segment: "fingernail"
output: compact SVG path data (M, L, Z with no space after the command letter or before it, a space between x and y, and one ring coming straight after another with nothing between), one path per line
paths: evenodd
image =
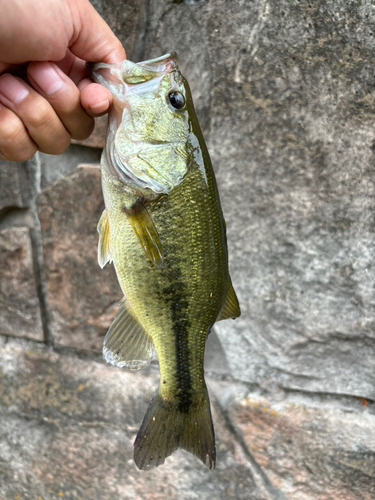
M46 95L51 95L58 91L64 85L64 81L59 74L52 64L48 63L40 62L31 66L29 71L32 78L35 82Z
M6 74L0 77L0 94L6 99L12 103L16 104L22 101L29 93L29 91L25 85L18 79L8 74Z

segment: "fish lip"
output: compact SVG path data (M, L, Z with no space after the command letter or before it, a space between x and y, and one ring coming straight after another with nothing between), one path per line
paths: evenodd
M136 63L146 69L150 69L154 71L160 72L164 72L166 73L172 71L176 67L178 58L177 59L177 54L174 50L156 58L143 61Z
M121 82L120 74L126 75L129 70L126 65L135 64L146 71L150 71L156 74L168 73L174 70L177 66L177 53L172 51L156 58L138 62L139 63L133 63L126 59L121 62L112 64L100 62L87 62L86 65L89 77L95 82L103 85L106 80L108 84L108 79L100 74L100 70L108 70L113 77L117 73L117 77Z
M104 64L104 63L86 62L86 66L88 73L89 77L92 78L93 76L93 75L98 68L96 67L99 65Z
M112 64L100 62L98 63L86 62L86 66L88 74L92 81L103 86L111 93L114 98L117 97L122 102L124 95L124 83L121 79L120 75L122 63L116 63Z
M176 51L171 51L156 58L150 59L136 63L137 64L143 66L153 66L163 62L167 62L173 59L176 63L178 58ZM86 62L86 66L89 72L94 71L98 69L106 67L110 68L115 66L120 67L124 61L118 63L91 62ZM129 61L126 58L125 61Z
M112 69L116 69L120 70L121 68L122 63L115 63L91 62L86 62L86 66L88 74L88 75L94 82L99 83L103 83L99 80L102 78L101 75L98 75L98 71L102 69L107 69L111 72Z
M139 63L137 64L148 65L152 65L156 63L158 63L168 59L168 60L172 58L173 59L176 61L177 61L177 54L174 50L170 52L156 58L147 60L146 61L142 61Z

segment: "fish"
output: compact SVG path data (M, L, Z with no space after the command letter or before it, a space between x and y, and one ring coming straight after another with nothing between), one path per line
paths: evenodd
M159 362L160 384L148 408L134 443L134 462L141 471L160 466L179 447L196 456L211 469L216 465L216 449L209 397L204 377L204 354L206 338L215 322L240 316L240 306L229 275L226 228L213 169L205 142L197 119L189 86L179 70L176 53L171 52L158 58L136 63L126 60L118 64L88 63L91 78L106 87L113 96L105 147L101 159L101 176L105 208L99 222L98 262L102 268L109 262L113 262L124 297L104 340L103 353L106 362L136 371L149 364L156 353Z

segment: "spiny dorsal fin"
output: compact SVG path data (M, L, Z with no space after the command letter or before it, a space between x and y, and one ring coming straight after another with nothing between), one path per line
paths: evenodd
M121 367L125 367L134 370L138 370L150 363L154 355L154 346L151 337L147 335L142 327L131 313L124 296L120 303L120 307L109 330L108 331L104 340L103 353L104 359L109 363Z
M109 225L108 216L106 210L104 210L100 219L98 223L97 228L99 234L98 251L98 262L100 267L103 269L107 262L112 262L110 250Z
M231 318L234 319L240 316L241 313L238 300L232 284L231 279L230 280L229 285L227 293L224 304L218 317L217 321L223 320Z
M157 267L161 267L163 263L163 257L162 246L155 225L144 204L141 200L138 200L134 206L130 209L124 209L133 230L137 236L146 254L150 260Z

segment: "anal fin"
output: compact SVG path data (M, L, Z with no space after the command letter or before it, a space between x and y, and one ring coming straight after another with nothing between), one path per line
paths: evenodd
M106 209L105 209L102 214L100 218L98 223L97 228L99 234L98 251L98 262L100 267L103 269L107 262L112 262L110 250L110 241L109 224L108 217Z
M239 303L230 278L229 285L226 296L225 301L218 317L216 321L219 321L232 318L233 320L241 315Z
M141 200L138 200L131 209L124 209L133 230L137 236L141 245L150 261L157 267L161 267L163 263L163 257L162 246L155 225L144 204Z
M138 370L150 363L155 353L153 342L150 336L144 330L131 313L127 305L125 296L120 303L120 307L111 326L108 331L104 340L103 353L103 357L109 363L121 367L125 367L132 370Z

